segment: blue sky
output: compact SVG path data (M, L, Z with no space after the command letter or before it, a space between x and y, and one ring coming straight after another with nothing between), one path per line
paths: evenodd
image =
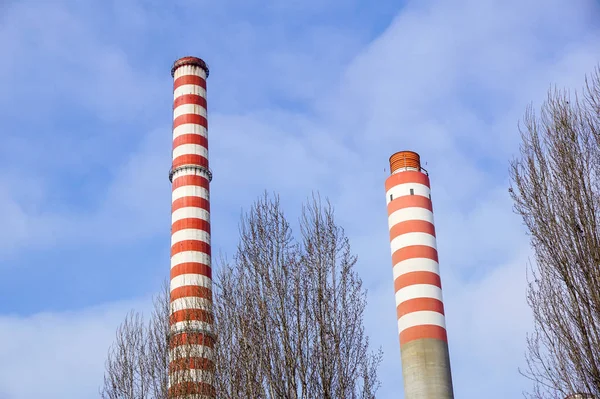
M592 0L467 0L443 1L283 0L243 1L153 0L59 1L0 1L0 343L0 399L50 398L95 398L102 379L104 357L117 325L130 308L148 309L149 299L167 275L169 261L170 187L167 176L170 162L172 80L169 73L172 61L184 55L201 56L212 68L208 82L213 244L215 253L234 254L240 212L264 190L279 192L290 217L296 218L301 202L315 189L330 198L359 258L359 271L370 293L366 324L374 345L383 347L381 399L403 397L384 193L387 159L395 151L409 149L419 152L430 171L456 398L515 398L529 385L516 371L523 363L525 334L532 326L525 300L525 266L530 250L520 221L512 212L507 190L508 160L519 150L517 123L530 101L539 106L551 84L578 88L600 59L600 3Z

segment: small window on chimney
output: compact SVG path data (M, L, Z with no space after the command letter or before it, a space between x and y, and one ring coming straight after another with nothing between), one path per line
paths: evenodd
M393 199L393 194L390 194L390 201L394 200Z
M414 189L411 188L410 191L410 195L414 195Z

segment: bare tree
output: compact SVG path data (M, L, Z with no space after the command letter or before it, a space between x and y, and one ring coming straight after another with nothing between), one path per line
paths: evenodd
M538 118L529 106L521 131L522 141L520 156L511 162L511 194L517 213L521 215L530 234L536 262L530 269L527 300L533 312L535 329L527 338L527 369L522 373L534 381L534 389L525 396L533 398L563 398L578 391L600 397L600 119L600 69L596 69L585 85L583 95L555 90L550 92Z
M117 330L115 343L110 347L105 367L104 384L100 391L101 399L164 399L181 396L188 398L206 398L205 392L198 392L199 387L188 382L194 380L193 371L188 365L190 360L203 357L196 347L182 345L181 339L191 337L178 335L173 339L169 340L170 330L169 316L171 311L169 284L165 282L160 293L153 298L153 309L149 321L145 324L140 313L131 310ZM184 314L184 323L192 323L194 307L183 304L191 312ZM171 374L169 377L169 359L173 360ZM210 380L209 385L214 383Z
M169 299L169 289L167 284L163 284L162 290L153 300L154 307L149 323L144 323L143 318L138 312L131 311L117 330L115 343L109 349L103 386L100 393L102 399L167 399L168 365Z
M216 370L214 382L217 398L295 398L374 398L379 385L377 368L381 360L381 352L369 352L369 342L363 327L363 315L366 304L366 293L354 268L356 257L351 253L348 239L341 228L335 223L333 209L328 203L324 207L316 197L303 210L300 225L300 238L296 239L276 197L272 198L264 194L242 218L238 250L232 262L223 261L214 283L214 326L216 333L215 356ZM153 374L162 378L148 378L164 388L154 396L142 395L140 389L133 391L133 395L102 396L106 399L166 398L167 339L159 339L168 335L168 291L157 299L153 316L163 322L151 322L145 331L141 322L132 324L127 317L117 334L117 341L110 353L106 372L104 392L130 392L132 360L141 358L154 366L133 367L138 376L145 370L161 369ZM163 346L143 349L137 342L144 341L144 337ZM122 351L135 354L127 357L117 355Z
M218 275L218 288L215 292L216 323L219 340L217 367L217 389L220 398L373 398L378 387L376 372L382 353L370 353L362 322L366 303L366 293L354 268L357 259L351 252L349 242L342 228L335 223L333 210L328 202L324 207L318 198L314 198L303 209L300 221L300 237L297 241L277 199L264 195L243 218L240 231L241 239L233 262L222 267Z

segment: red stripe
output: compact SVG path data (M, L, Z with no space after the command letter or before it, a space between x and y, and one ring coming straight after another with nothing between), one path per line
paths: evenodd
M211 313L205 310L201 309L193 309L185 309L174 312L170 315L169 320L171 325L178 322L195 321L200 321L212 324L213 320Z
M208 128L207 120L204 116L196 114L184 114L175 118L173 122L173 129L181 125L186 124L196 124Z
M215 340L210 336L197 332L192 332L190 333L183 333L177 334L172 336L170 340L169 345L171 349L181 345L201 345L206 346L210 348L214 348Z
M199 186L209 190L209 181L205 177L198 175L184 175L178 177L173 180L172 187L173 190L183 186Z
M187 218L178 220L172 224L171 232L174 233L181 230L186 229L197 229L205 231L210 233L210 223L206 220L195 218Z
M395 186L400 184L409 183L416 183L425 185L430 188L430 184L429 177L425 174L420 172L414 171L405 171L403 172L395 173L387 178L385 182L385 186L386 192Z
M200 286L194 285L188 285L186 286L178 287L170 292L170 298L171 302L177 299L188 297L196 297L201 298L208 299L212 301L212 290L208 288Z
M402 331L399 335L400 342L401 346L410 342L414 340L427 338L438 339L447 342L447 334L445 329L439 326L431 325L421 325L408 328Z
M203 252L210 256L211 254L211 249L210 245L205 242L198 240L184 240L186 241L181 241L174 244L171 248L171 257L178 253L188 251L196 251Z
M207 397L213 398L216 396L216 392L215 388L211 385L207 383L201 382L183 382L172 385L168 390L168 398L184 397L188 398L193 397L197 397L191 395L198 395L201 397Z
M199 165L208 168L208 160L204 156L196 154L186 154L176 157L173 161L173 168L183 165Z
M394 282L395 291L397 291L408 286L418 284L427 284L436 286L441 288L441 282L440 277L438 274L426 271L417 271L403 274L396 278Z
M177 108L178 106L188 104L199 105L206 109L207 105L207 102L205 98L199 95L195 94L186 94L176 97L173 104L173 109Z
M195 134L189 133L191 134L184 134L180 135L173 140L173 149L180 145L187 144L195 144L200 145L208 149L208 142L207 138L199 134Z
M210 360L206 358L198 357L184 357L182 358L173 360L169 364L169 369L170 373L183 370L194 369L213 371L215 370L215 364Z
M444 306L442 302L437 299L433 298L415 298L403 302L398 305L396 310L398 319L407 314L418 311L432 311L444 314Z
M439 263L438 258L437 250L431 247L423 245L415 245L402 248L396 251L392 255L392 260L393 266L400 262L404 260L415 258L424 258L433 260Z
M203 209L210 212L210 202L204 198L193 196L186 196L178 199L172 202L172 212L182 208L189 207L194 207Z
M201 263L189 262L187 263L183 263L179 264L171 269L170 276L171 279L183 274L199 274L208 277L212 279L212 270L210 266Z
M409 220L407 221L398 223L393 226L390 230L390 241L404 234L417 232L429 234L435 237L435 228L433 224L427 221L419 220Z
M195 75L184 75L179 77L174 80L174 89L175 89L183 85L190 84L196 85L200 86L206 90L206 83L205 79L199 76Z
M412 207L418 207L428 209L429 211L433 211L432 207L432 203L430 199L426 197L418 195L408 195L395 198L387 204L388 217L397 210Z

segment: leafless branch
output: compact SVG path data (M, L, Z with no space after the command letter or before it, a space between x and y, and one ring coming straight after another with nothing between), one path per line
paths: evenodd
M247 398L256 399L302 399L317 398L372 399L379 386L376 370L382 359L381 351L372 354L363 326L366 292L354 268L356 261L344 232L335 222L333 208L315 196L304 206L300 220L300 236L295 237L277 198L264 194L241 219L239 248L232 262L222 259L214 282L213 295L214 327L217 339L214 350L215 377L212 381L218 398L229 399ZM155 300L155 309L149 324L144 324L139 315L132 313L119 328L115 345L110 349L102 399L166 399L169 395L168 387L178 386L176 393L199 397L197 392L185 382L191 380L190 367L173 374L175 365L171 364L171 382L168 377L168 358L191 359L197 356L189 346L168 344L170 308L168 286Z
M534 390L525 395L531 398L564 398L575 391L600 396L600 244L599 240L600 190L600 68L588 79L582 96L563 91L551 90L538 117L530 106L525 115L521 136L520 156L511 162L511 194L517 213L521 215L531 237L531 243L535 253L535 264L530 266L527 301L533 312L536 329L528 336L527 369L522 373L535 382Z

